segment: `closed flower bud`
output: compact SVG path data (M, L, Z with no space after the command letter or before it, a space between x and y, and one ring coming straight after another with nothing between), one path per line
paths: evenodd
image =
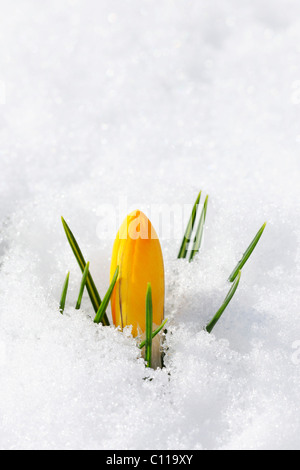
M126 326L132 326L132 335L144 337L146 323L145 302L148 283L151 283L152 289L153 315L153 331L163 322L164 314L164 267L161 246L157 235L149 219L141 211L134 211L126 217L119 230L114 244L112 258L110 275L112 279L116 269L119 265L119 275L111 299L112 316L114 324L122 329ZM159 344L159 338L155 337L153 344L153 356L158 356Z

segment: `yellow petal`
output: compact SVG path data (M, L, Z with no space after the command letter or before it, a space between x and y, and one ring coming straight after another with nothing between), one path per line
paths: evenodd
M111 265L111 279L116 269L119 264L119 276L111 300L112 314L114 324L122 329L126 326L132 325L132 335L136 336L145 332L145 302L147 286L150 281L152 287L153 303L153 330L162 323L164 316L164 267L161 246L157 235L151 223L144 213L139 211L135 211L128 215L125 219L119 230L114 244Z

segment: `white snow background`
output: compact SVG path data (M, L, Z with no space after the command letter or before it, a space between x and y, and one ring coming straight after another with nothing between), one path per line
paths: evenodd
M300 375L299 249L300 55L300 5L298 0L13 0L0 2L0 334L0 449L299 449L300 421L299 417ZM74 310L81 274L63 232L60 216L65 216L81 246L102 297L109 285L109 270L114 231L103 241L99 236L106 219L105 204L116 208L124 197L132 207L155 204L193 204L199 188L210 195L204 245L194 264L176 260L183 228L175 227L177 237L162 238L166 275L166 315L169 319L165 369L151 372L153 381L145 380L145 368L133 338L112 328L93 325L93 311L86 293L81 311ZM240 287L228 309L210 336L202 329L220 306L228 290L227 277L264 220L268 222L265 233L243 272ZM64 316L59 315L58 304L66 271L71 270L70 287Z

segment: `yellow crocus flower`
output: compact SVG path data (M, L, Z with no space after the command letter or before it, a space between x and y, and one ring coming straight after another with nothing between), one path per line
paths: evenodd
M145 329L145 311L146 295L148 283L152 285L153 317L153 332L164 320L164 266L161 246L157 235L150 221L143 212L136 210L126 217L119 230L114 244L112 256L110 275L112 279L118 265L119 267L119 275L111 299L112 316L114 325L122 328L132 325L132 333L134 337L139 336L144 337ZM153 355L158 355L154 352L159 345L159 338L154 338Z

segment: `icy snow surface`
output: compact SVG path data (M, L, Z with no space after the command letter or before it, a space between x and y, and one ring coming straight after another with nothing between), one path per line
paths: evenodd
M300 42L300 7L299 0L14 0L9 2L1 0L0 31L0 412L0 449L260 449L299 448L300 344L299 280ZM176 260L182 227L175 226L175 235L161 237L166 269L166 315L170 318L166 343L166 369L151 372L152 380L145 380L145 366L130 334L92 324L92 308L86 294L81 311L74 310L81 276L62 229L60 218L63 214L78 238L102 296L108 287L110 258L115 229L104 230L109 212L119 211L118 217L125 217L127 208L148 207L152 204L192 204L200 188L211 196L202 253L192 264ZM202 328L220 306L228 289L227 278L248 243L266 219L269 223L257 250L243 271L241 285L229 309L210 336ZM67 269L72 271L65 315L61 317L57 306Z

